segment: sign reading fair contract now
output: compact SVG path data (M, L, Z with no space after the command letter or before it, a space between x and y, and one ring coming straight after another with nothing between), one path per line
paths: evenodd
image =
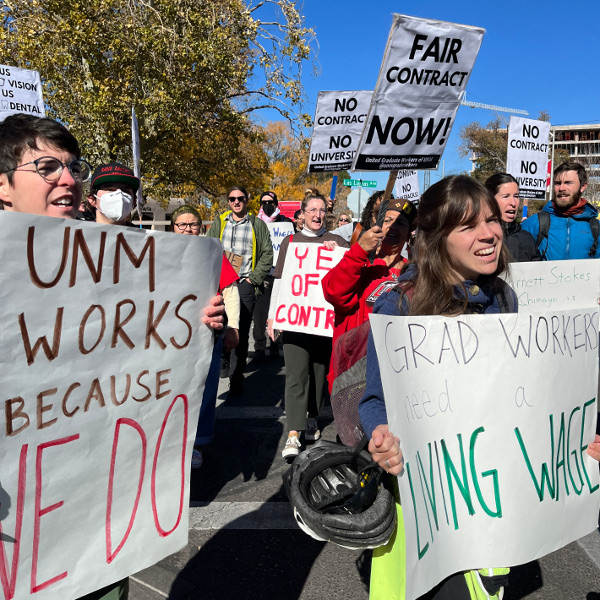
M334 324L334 308L324 299L321 281L325 274L341 260L347 249L337 247L333 250L329 250L321 244L291 243L288 247L280 285L274 322L274 329L332 337Z
M0 483L0 599L73 599L101 588L155 563L187 544L190 462L204 385L213 349L213 332L200 321L203 310L217 290L222 251L219 240L0 211L0 260L3 266L0 275L2 336L0 340L0 453L3 462Z
M351 170L366 171L436 169L443 152L459 106L461 94L465 89L482 41L484 30L473 27L394 14L394 19L367 119Z
M0 65L0 121L13 114L20 113L32 114L41 117L45 117L45 112L42 88L39 72L35 71L8 66Z

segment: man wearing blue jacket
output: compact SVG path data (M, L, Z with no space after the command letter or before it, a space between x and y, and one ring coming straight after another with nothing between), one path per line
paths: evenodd
M522 222L521 226L536 239L543 260L559 260L593 258L600 258L600 251L598 240L598 232L600 228L598 221L598 211L581 196L587 187L587 174L583 166L576 162L567 162L558 166L554 172L554 198L546 204L540 212Z

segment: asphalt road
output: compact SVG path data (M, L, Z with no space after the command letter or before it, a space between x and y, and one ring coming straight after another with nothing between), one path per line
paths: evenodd
M256 367L251 364L247 367L244 396L228 399L226 379L220 382L215 442L205 450L203 468L192 472L190 505L189 542L186 548L130 578L130 600L158 600L164 598L175 600L367 600L371 551L357 552L313 540L297 528L283 489L281 477L288 465L280 456L285 439L283 401L284 373L283 358ZM539 560L512 569L505 599L558 600L600 600L600 530ZM335 440L335 429L330 412L319 421L325 438Z

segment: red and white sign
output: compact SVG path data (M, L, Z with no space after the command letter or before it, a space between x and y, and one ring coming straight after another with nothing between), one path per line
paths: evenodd
M339 247L329 251L323 244L291 243L288 248L280 286L274 322L275 329L332 337L334 324L334 308L324 299L321 281L325 274L339 262L347 250Z
M0 599L73 599L101 588L155 563L187 544L190 462L203 390L213 348L213 334L200 320L202 311L217 288L222 251L218 240L0 211L0 261L4 264L0 275L2 336L0 342L0 452L2 464L0 495Z
M278 205L280 212L283 216L293 219L296 211L301 209L301 201L279 201Z

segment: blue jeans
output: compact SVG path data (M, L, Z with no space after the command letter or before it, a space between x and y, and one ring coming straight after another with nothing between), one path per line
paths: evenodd
M204 445L213 441L214 437L214 428L216 408L216 403L219 381L220 363L223 341L223 336L219 336L214 344L211 361L204 389L199 416L195 441L195 445Z

